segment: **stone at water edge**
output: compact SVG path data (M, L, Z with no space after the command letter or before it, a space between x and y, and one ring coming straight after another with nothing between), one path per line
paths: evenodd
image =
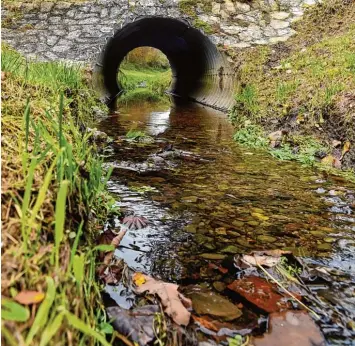
M318 327L307 313L303 311L288 311L280 313L272 313L269 317L269 331L261 337L252 337L251 342L254 346L325 346L326 344L324 339Z
M242 314L241 310L234 304L222 296L218 294L211 291L205 290L199 287L195 287L193 291L186 294L192 301L192 305L195 312L200 315L208 315L220 318L226 321L231 321L241 316Z

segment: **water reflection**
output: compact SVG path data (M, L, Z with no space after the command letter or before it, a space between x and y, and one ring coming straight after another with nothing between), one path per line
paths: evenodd
M210 261L224 261L224 266L233 265L233 256L237 253L246 253L256 249L280 249L293 251L294 255L308 258L310 264L321 265L353 275L355 259L353 236L355 229L355 185L344 182L340 183L316 171L302 167L297 163L276 161L264 153L243 148L232 141L233 129L225 114L195 106L184 110L173 108L168 111L138 107L122 110L120 116L105 119L97 127L117 140L113 146L113 151L106 164L115 167L109 186L110 191L117 195L118 205L125 211L130 211L149 220L149 227L143 230L129 232L117 252L132 267L168 281L177 281L181 283L199 282L212 284L222 278L208 270ZM128 142L123 137L133 125L155 138L153 143ZM348 284L333 277L336 284L331 290L348 292Z

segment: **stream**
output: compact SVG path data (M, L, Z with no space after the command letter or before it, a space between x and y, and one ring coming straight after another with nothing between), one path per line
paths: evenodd
M107 117L97 122L96 127L110 136L114 140L104 149L105 165L115 168L107 186L124 214L138 216L147 220L149 226L138 230L128 230L115 254L123 259L130 268L164 281L177 283L181 286L200 285L226 296L225 287L236 278L234 256L246 254L256 250L288 250L304 264L313 268L324 268L329 280L317 281L311 288L323 305L322 318L318 323L329 344L353 345L354 334L352 321L355 317L355 293L354 289L355 267L355 186L338 177L304 167L297 163L276 160L264 152L249 149L236 144L232 138L234 130L226 115L214 110L195 105L184 109L161 107L134 106L120 109L120 114ZM117 286L107 286L106 290L114 301L122 307L127 309L133 306L135 297L121 284ZM128 140L125 136L131 128L143 131L153 139ZM118 227L122 220L118 217L108 221L106 228ZM214 270L220 266L227 271Z

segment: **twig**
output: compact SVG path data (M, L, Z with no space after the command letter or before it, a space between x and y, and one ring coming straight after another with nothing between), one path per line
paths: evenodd
M308 307L297 298L289 291L277 280L270 274L259 264L257 262L257 266L270 278L279 286L288 294L294 299L302 306L307 310L311 312L318 320L321 318L318 314Z

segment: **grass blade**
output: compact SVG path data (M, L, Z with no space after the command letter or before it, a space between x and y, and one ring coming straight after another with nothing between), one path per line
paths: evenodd
M56 316L51 324L47 326L45 330L43 331L41 339L40 344L39 346L46 346L57 332L61 326L65 313L66 312L61 312L60 314Z
M86 335L94 338L98 341L103 345L106 346L110 346L110 343L108 343L103 335L91 328L85 323L73 314L67 311L66 316L68 323Z
M28 226L32 227L39 211L45 199L48 188L51 181L54 167L57 161L57 157L52 163L48 171L45 176L43 183L38 193L38 196L35 204L32 210L31 218L29 219Z
M36 158L32 158L28 173L26 184L25 192L22 205L22 222L21 229L23 241L23 244L25 252L27 252L27 245L28 240L26 228L27 224L27 214L30 202L31 192L33 183L34 173L37 164L37 160Z
M75 255L74 258L73 267L73 271L76 282L80 285L84 278L85 257L85 254L82 253L79 257L79 255Z
M46 279L47 285L47 289L46 296L44 300L41 304L36 315L35 319L29 332L26 338L25 345L30 345L32 342L34 337L41 328L47 323L49 311L54 301L56 293L56 289L55 284L53 278L47 276Z
M65 180L61 182L58 194L56 203L55 216L55 240L56 262L56 268L59 269L59 252L60 244L63 239L64 234L65 218L66 204L68 185L69 187L69 181Z
M71 249L70 263L69 264L67 273L70 273L71 271L72 266L76 252L79 242L81 236L84 223L82 220L79 226L77 234L75 240Z

